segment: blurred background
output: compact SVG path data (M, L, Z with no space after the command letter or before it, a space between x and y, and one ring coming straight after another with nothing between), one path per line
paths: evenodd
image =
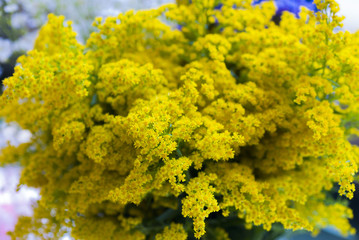
M92 29L91 24L95 16L115 16L122 12L132 9L146 9L153 8L165 3L175 2L175 0L108 0L100 3L96 0L0 0L0 83L5 78L11 76L18 57L32 48L39 29L46 21L48 13L54 13L57 15L64 15L67 20L72 20L74 29L78 34L78 40L84 43ZM19 215L32 215L31 204L35 202L39 197L37 189L33 189L23 186L16 192L21 170L20 166L12 165L4 168L0 168L0 240L6 240L10 239L5 232L13 230ZM31 135L29 132L20 129L16 124L10 123L6 123L0 118L0 149L8 144L9 141L11 145L17 145L30 139ZM343 29L355 33L359 28L359 0L337 0L341 9L340 14L346 16ZM329 240L352 239L359 239L359 235L343 238L337 233L335 229L325 229L316 238L312 238L309 233L305 232L293 233L289 231L284 234L279 240L305 240L310 239ZM359 191L357 191L353 199L349 203L354 212L354 218L351 223L359 231ZM300 2L300 0L281 0L281 2L289 1ZM65 237L64 240L70 239L69 237ZM355 188L359 189L358 184Z

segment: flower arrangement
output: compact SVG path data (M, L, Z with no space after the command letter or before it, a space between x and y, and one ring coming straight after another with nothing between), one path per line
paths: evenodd
M249 0L192 0L166 5L154 10L131 12L93 21L96 29L84 45L79 44L69 22L50 14L46 25L41 29L33 50L19 59L14 75L4 81L6 89L1 97L0 113L9 122L14 121L34 135L30 142L3 149L0 161L1 165L18 162L24 167L19 183L40 189L41 198L34 208L34 216L20 218L14 232L10 233L14 239L26 239L30 234L45 239L58 239L69 230L75 239L215 239L234 239L233 226L270 232L275 228L312 231L314 235L326 226L334 226L344 235L355 233L348 220L353 214L344 202L332 198L329 192L338 187L338 194L353 198L354 178L358 170L359 150L348 141L357 134L359 83L358 34L334 31L344 18L337 15L339 5L333 0L315 0L318 13L302 7L298 18L293 13L283 12L279 26L271 20L276 11L273 1L255 5ZM162 22L163 16L175 24L171 25Z

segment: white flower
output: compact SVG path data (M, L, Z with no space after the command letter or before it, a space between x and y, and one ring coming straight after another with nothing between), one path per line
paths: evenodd
M0 38L0 62L6 62L9 57L10 57L12 53L12 49L11 47L12 45L10 40L8 39L6 39Z

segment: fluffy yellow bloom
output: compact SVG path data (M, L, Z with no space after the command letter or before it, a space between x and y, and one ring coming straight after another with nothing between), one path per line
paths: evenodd
M178 224L172 223L170 227L165 227L163 233L157 234L155 239L158 240L176 239L181 240L186 240L187 238L187 234L184 230L182 225L180 224Z
M225 226L218 226L213 223L219 219L239 220L248 228L259 225L269 232L273 225L279 223L286 229L298 230L305 229L317 234L323 227L334 226L345 236L354 232L349 223L352 213L345 204L329 198L327 192L339 185L338 193L352 199L355 189L353 181L358 171L359 150L347 140L358 131L359 105L359 34L334 31L341 24L342 17L338 16L338 4L333 0L315 0L319 12L315 13L303 8L299 18L285 11L278 26L271 19L276 10L272 1L252 7L250 0L223 0L221 10L215 9L219 1L211 0L193 0L191 4L186 0L147 11L129 12L105 19L96 18L93 25L97 28L83 46L77 42L70 23L64 23L64 17L49 16L48 22L41 30L34 49L20 59L13 76L3 81L7 87L0 99L0 114L8 121L14 121L33 134L31 141L17 147L9 146L1 151L0 165L18 162L24 167L19 183L40 188L41 198L35 208L34 217L21 217L12 235L13 239L25 239L32 234L40 238L61 237L69 228L76 239L175 239L200 238L206 234L217 239L231 239ZM162 23L163 16L174 25Z

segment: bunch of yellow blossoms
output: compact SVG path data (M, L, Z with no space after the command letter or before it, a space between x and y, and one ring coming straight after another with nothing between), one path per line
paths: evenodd
M320 12L314 13L302 7L299 19L285 11L278 26L271 20L276 10L273 1L253 6L250 0L193 0L190 4L183 1L147 11L129 12L105 19L97 18L93 25L98 29L92 33L85 45L78 44L70 22L64 22L64 18L49 15L48 23L42 28L33 50L19 59L14 75L4 81L6 89L1 97L0 114L8 121L14 121L32 133L32 141L16 147L10 146L2 150L0 165L18 162L24 167L20 183L41 189L41 199L34 208L34 216L20 218L12 239L26 239L31 233L42 239L57 239L70 230L74 239L178 239L182 240L205 236L209 239L231 239L224 222L237 222L248 228L259 226L268 231L278 222L286 229L305 229L316 233L324 227L333 226L344 235L355 232L347 220L353 216L345 202L332 200L328 190L338 187L339 194L352 198L354 190L353 180L358 170L359 150L348 141L358 133L359 115L359 34L337 31L343 18L338 16L338 4L333 0L314 0ZM215 9L220 1L223 5L221 9Z

